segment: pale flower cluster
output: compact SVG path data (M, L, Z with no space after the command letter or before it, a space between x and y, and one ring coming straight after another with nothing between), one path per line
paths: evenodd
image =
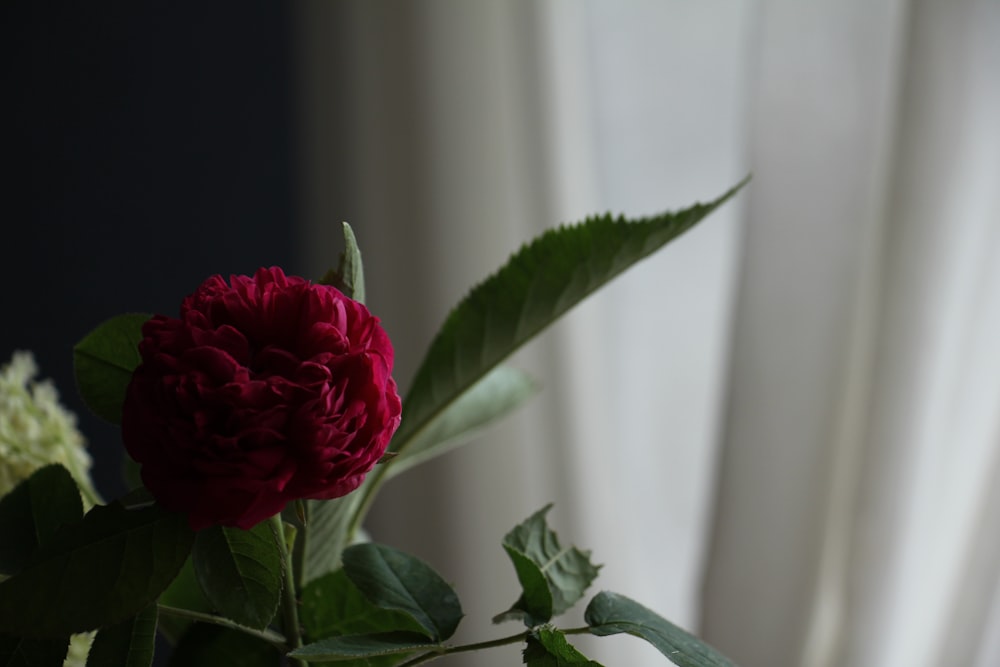
M0 496L4 495L39 468L52 463L59 463L66 467L77 483L88 506L97 502L98 498L90 478L91 459L85 448L84 439L76 427L76 417L59 403L57 391L51 381L35 379L39 371L31 352L19 351L14 353L11 361L0 369Z
M6 494L36 470L51 463L60 463L69 471L79 486L86 505L91 506L99 501L90 478L91 459L84 447L84 439L77 429L75 416L59 404L57 391L50 380L36 381L38 369L31 352L18 351L0 371L0 497ZM94 635L93 632L72 636L64 667L84 667Z

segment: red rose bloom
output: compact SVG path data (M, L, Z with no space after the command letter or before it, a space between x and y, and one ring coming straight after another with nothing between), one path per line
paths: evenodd
M127 452L140 464L143 483L165 509L187 513L193 530L215 525L250 527L282 510L289 501L305 498L324 499L340 497L356 489L383 454L400 421L401 404L391 372L394 354L388 336L367 309L332 287L314 284L274 268L260 270L253 276L211 277L183 301L179 319L157 315L144 324L139 349L142 361L131 379L123 408L122 435Z

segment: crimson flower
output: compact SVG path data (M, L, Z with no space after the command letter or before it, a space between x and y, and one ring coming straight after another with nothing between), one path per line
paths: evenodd
M315 284L274 267L258 270L254 276L211 277L182 302L179 319L157 315L144 324L139 349L141 360L129 384L122 414L122 434L126 450L140 464L143 483L165 509L187 513L194 530L216 525L248 528L280 511L293 499L332 499L353 492L381 457L400 422L401 402L392 376L393 348L383 328L364 306L330 286Z

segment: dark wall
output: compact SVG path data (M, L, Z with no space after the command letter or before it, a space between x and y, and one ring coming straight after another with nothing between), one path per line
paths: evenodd
M125 311L176 313L180 300L210 274L251 273L261 265L279 264L296 273L293 202L291 15L286 2L213 2L176 4L141 2L81 3L6 2L0 10L3 66L3 178L0 214L2 269L0 360L5 364L14 349L32 349L45 376L54 378L66 404L79 414L81 426L99 463L99 488L112 497L121 490L116 468L122 452L117 430L89 415L76 396L72 378L71 346L103 319Z

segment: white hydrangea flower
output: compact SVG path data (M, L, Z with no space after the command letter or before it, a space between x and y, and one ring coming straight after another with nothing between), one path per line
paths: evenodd
M35 379L38 369L31 352L19 351L14 353L11 361L0 369L0 496L4 495L39 468L52 463L59 463L65 466L80 487L86 506L100 502L89 475L91 459L85 448L85 442L76 425L76 417L59 403L57 391L50 380L39 381Z
M65 660L62 667L85 667L88 655L94 639L96 635L96 631L72 635L70 639L70 643Z
M59 403L56 389L50 380L36 381L38 369L31 352L17 351L11 361L0 370L0 496L5 495L36 470L51 463L59 463L66 467L80 488L86 505L91 506L99 501L89 474L91 459L85 448L85 442L76 425L76 417ZM64 667L84 667L95 632L72 635Z

